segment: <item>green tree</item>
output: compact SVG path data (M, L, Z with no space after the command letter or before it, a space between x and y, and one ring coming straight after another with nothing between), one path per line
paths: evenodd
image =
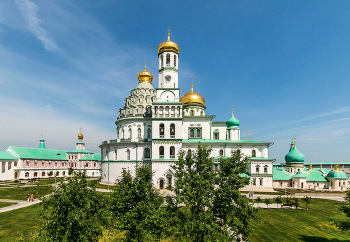
M268 209L268 205L272 204L271 203L271 200L267 198L266 198L264 202L267 206Z
M343 220L345 219L331 219L333 218L329 219L330 223L334 225L339 229L343 231L346 231L350 230L350 221L349 219ZM350 217L350 205L349 207L350 199L350 190L346 190L348 191L345 191L345 196L344 198L346 205L342 205L339 209L341 211L348 217Z
M258 204L262 202L262 201L261 197L257 197L256 200L256 201Z
M277 208L278 208L278 205L281 204L282 204L282 200L281 196L276 196L278 197L274 197L276 198L274 199L277 204Z
M301 199L305 202L306 208L307 211L308 209L308 204L312 203L311 202L311 197L306 196L303 198Z
M42 198L40 217L44 220L35 239L38 241L97 241L102 234L103 230L108 227L109 221L108 223L111 214L108 209L108 201L107 196L96 192L94 187L89 186L86 174L85 172L75 172L72 177L67 177L66 183L62 182L58 185L52 194L46 197Z
M292 203L295 207L296 210L298 210L299 204L299 199L296 197L294 197Z
M189 153L181 149L177 160L172 168L175 170L175 198L167 197L167 203L171 210L170 215L172 216L176 213L177 219L173 221L176 228L175 237L181 241L236 241L238 237L246 239L250 232L249 222L257 216L258 209L252 207L247 197L241 195L239 189L244 186L249 184L249 179L242 176L246 171L248 162L248 158L243 156L240 149L235 150L228 159L219 159L220 168L216 173L214 170L214 164L213 160L210 156L212 149L202 145L198 145L198 151ZM179 206L185 206L180 209Z
M165 236L167 229L162 229L162 224L166 228L166 224L164 208L160 207L164 204L164 199L152 185L152 172L149 166L145 165L142 165L136 168L136 177L131 176L130 171L123 170L121 177L116 180L116 184L113 192L111 196L111 209L116 218L116 226L119 231L127 231L125 241L143 241L144 235L150 233L154 238L159 239Z

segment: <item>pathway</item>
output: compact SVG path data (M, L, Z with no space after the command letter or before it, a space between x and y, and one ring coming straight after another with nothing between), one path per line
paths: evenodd
M18 203L14 205L1 208L0 209L0 213L9 211L25 207L33 205L41 202L41 200L39 199L34 199L34 201L33 202L29 202L21 200L14 200L4 199L0 199L0 202L5 202L14 203Z

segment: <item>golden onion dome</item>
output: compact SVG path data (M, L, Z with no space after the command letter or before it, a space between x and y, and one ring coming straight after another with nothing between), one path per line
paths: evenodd
M191 85L191 89L190 92L183 95L180 100L183 104L183 105L194 104L199 104L205 106L205 100L202 95L199 94L194 92L193 89L193 85Z
M164 51L173 51L179 55L180 50L178 45L174 42L170 41L170 33L168 33L168 40L162 43L158 46L158 55Z
M145 82L147 83L151 83L153 80L153 74L147 71L146 64L146 60L145 63L144 71L138 73L137 78L139 81L139 83Z
M78 139L83 139L84 136L83 135L81 132L81 128L80 131L80 133L78 135Z

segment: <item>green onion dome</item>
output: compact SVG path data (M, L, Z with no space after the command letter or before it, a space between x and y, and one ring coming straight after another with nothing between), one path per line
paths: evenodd
M339 168L339 165L336 165L334 170L330 171L327 175L326 178L344 179L348 179L348 178L347 174L343 171L342 172Z
M226 123L227 128L239 127L238 126L240 125L240 121L234 117L234 116L233 112L232 115L228 121Z
M295 145L293 141L292 140L291 147L289 152L285 157L285 161L291 163L304 163L305 159L305 156L299 151L298 150Z

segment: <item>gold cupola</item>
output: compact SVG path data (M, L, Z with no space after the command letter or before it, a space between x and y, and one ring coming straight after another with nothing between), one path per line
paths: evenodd
M153 79L153 74L147 71L146 62L145 60L145 64L144 71L138 73L137 78L139 81L139 83L152 83Z
M191 84L191 88L190 92L183 95L180 100L183 104L184 105L197 104L205 106L205 100L202 95L199 94L193 91L193 84Z
M81 127L80 129L80 133L78 135L78 139L81 140L82 140L84 136L83 135L81 132Z
M168 40L162 43L158 46L158 55L165 51L173 51L179 55L180 50L178 45L174 42L170 41L170 34L168 31Z

